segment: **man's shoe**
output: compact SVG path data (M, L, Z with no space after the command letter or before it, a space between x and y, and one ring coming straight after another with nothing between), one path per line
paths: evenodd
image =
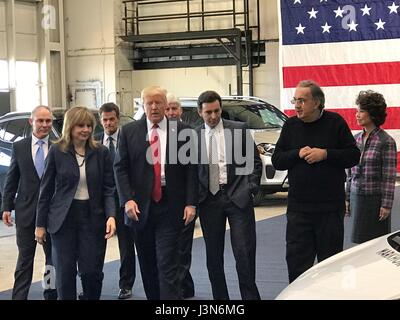
M118 299L129 299L132 295L132 290L130 289L120 289L118 296Z
M43 295L45 300L57 300L57 290L55 289L46 289L45 291L44 289Z
M78 294L78 299L81 300L87 300L87 299L84 294L85 293L81 292Z
M183 299L189 299L194 297L194 291L183 291L182 296Z

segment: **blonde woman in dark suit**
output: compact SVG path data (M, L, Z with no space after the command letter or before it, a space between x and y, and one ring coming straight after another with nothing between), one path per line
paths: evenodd
M114 184L111 157L107 148L96 142L93 137L93 131L96 123L93 115L86 107L74 107L67 111L65 115L62 136L50 149L41 186L37 210L36 229L35 233L37 241L42 245L46 240L47 233L50 234L53 245L57 288L59 299L64 300L76 300L76 277L78 268L81 276L83 291L86 298L90 300L99 300L101 293L103 276L104 252L106 248L106 240L114 235L116 228L115 219Z

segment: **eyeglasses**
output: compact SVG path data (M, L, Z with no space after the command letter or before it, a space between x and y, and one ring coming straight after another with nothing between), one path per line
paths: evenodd
M296 105L294 104L304 105L304 104L307 100L308 99L299 98L295 99L297 98L293 98L290 102L292 103L290 104Z

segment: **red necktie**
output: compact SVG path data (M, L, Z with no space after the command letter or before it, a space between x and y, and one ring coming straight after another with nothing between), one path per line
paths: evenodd
M158 125L159 124L154 124L152 129L151 138L150 145L151 143L152 153L153 165L154 175L152 195L152 197L155 202L159 202L161 199L161 146L159 136L157 131Z

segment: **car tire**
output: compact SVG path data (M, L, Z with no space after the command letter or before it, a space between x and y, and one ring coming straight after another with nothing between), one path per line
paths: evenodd
M261 190L254 196L253 201L254 206L259 206L261 204L265 197L265 192L262 190Z

